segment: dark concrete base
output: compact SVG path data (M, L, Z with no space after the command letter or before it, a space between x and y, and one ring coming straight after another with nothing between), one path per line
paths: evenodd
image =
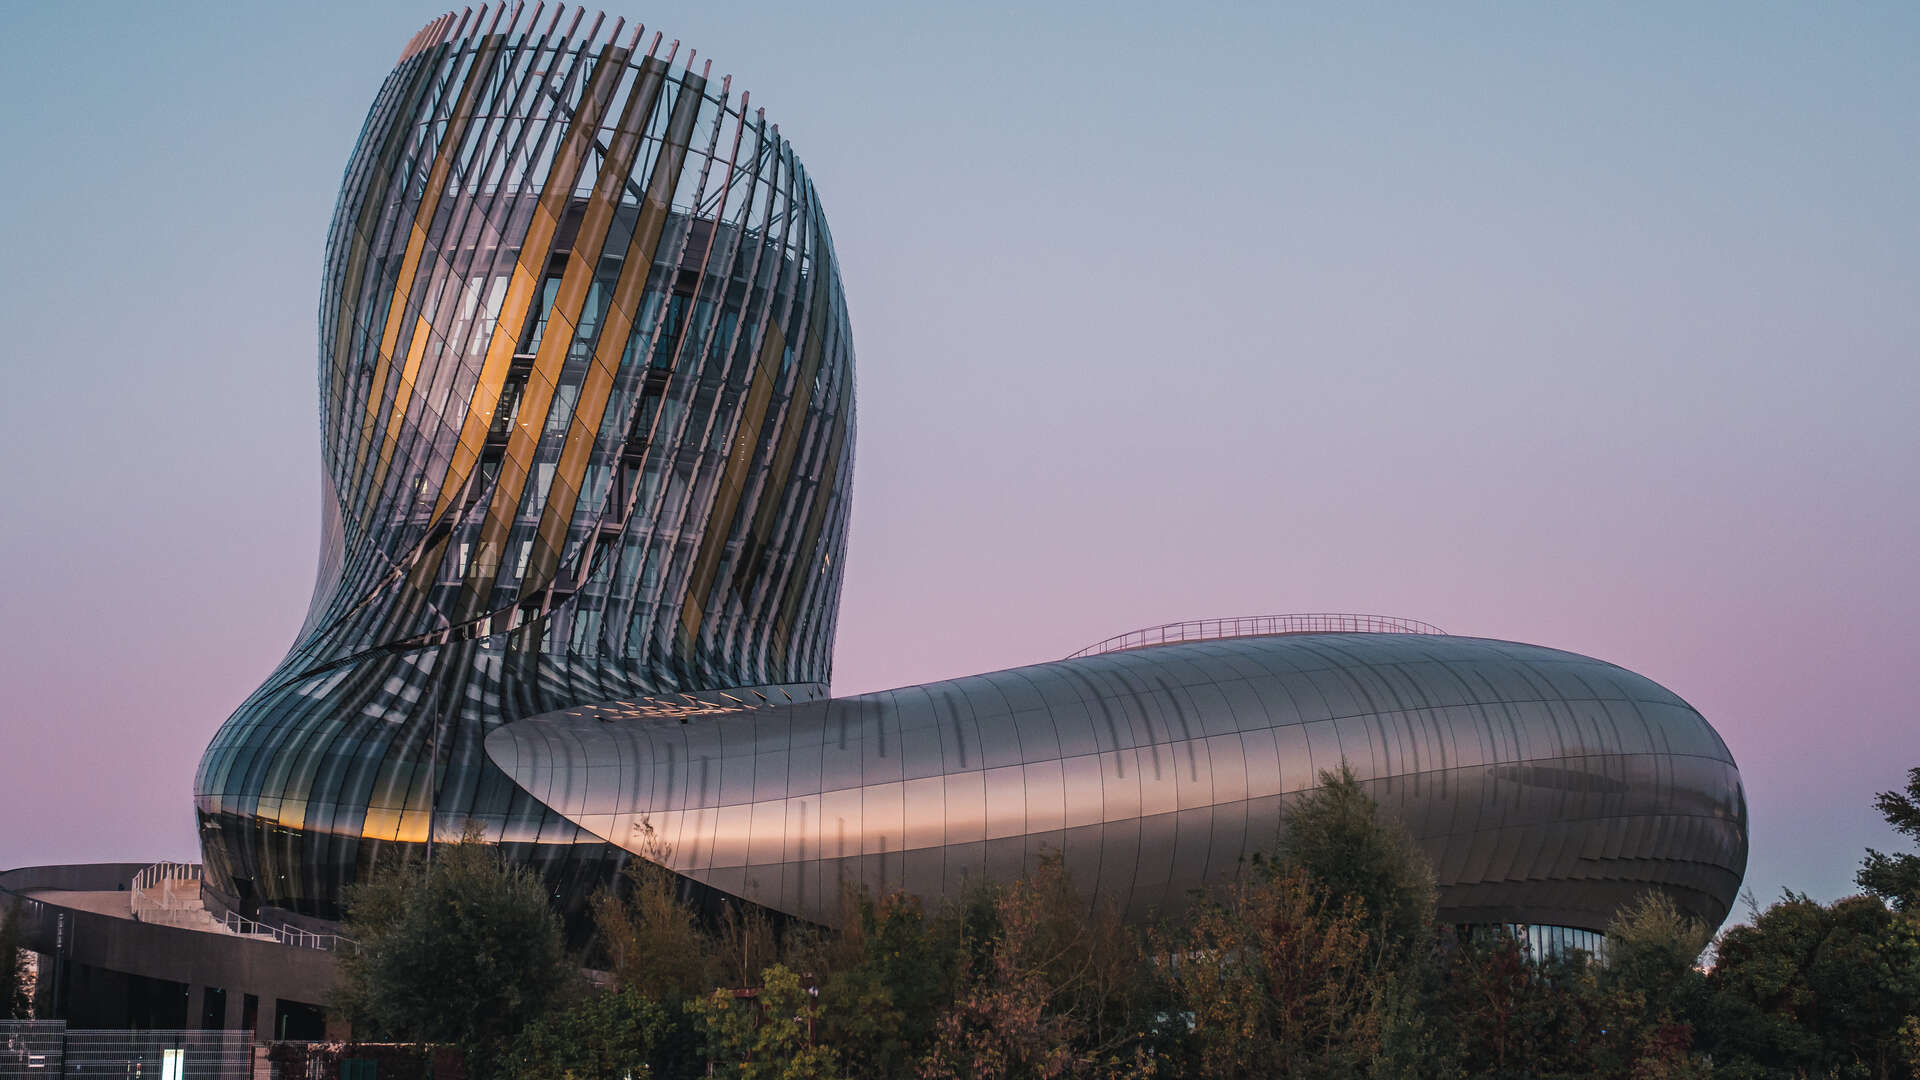
M24 946L41 955L41 971L35 1006L41 1017L67 1019L74 1027L209 1029L248 1029L257 1041L346 1037L346 1026L327 1017L325 1007L337 982L336 962L330 952L254 938L156 924L36 897L42 891L107 894L124 891L146 864L122 863L32 867L0 872L0 906L20 902Z

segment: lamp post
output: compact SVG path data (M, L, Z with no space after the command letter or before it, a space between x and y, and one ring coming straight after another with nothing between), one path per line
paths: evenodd
M437 810L437 763L442 721L441 708L444 691L445 664L443 655L435 652L434 667L430 676L430 692L427 712L431 725L428 735L429 767L427 782L428 792L426 851L426 862L429 869L433 860Z

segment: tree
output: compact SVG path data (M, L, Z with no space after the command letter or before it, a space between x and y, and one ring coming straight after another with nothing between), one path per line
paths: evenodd
M1721 1072L1730 1077L1786 1077L1816 1074L1822 1055L1820 1041L1813 1029L1813 992L1806 979L1806 969L1825 932L1825 910L1811 899L1790 893L1758 915L1751 925L1736 926L1723 933L1717 944L1715 966L1708 979L1710 991L1702 1038Z
M1450 1053L1449 1068L1474 1077L1568 1077L1596 1074L1592 1053L1599 1029L1593 980L1585 955L1532 957L1524 940L1502 928L1493 928L1462 941L1447 953L1444 975L1438 993L1445 1047Z
M19 898L15 897L0 924L0 1019L27 1019L31 1012L31 1002L28 991L22 944L23 936L23 905Z
M1145 1077L1153 1074L1154 1027L1174 1020L1162 1002L1154 1000L1152 970L1140 934L1125 925L1111 908L1091 906L1073 887L1060 852L1050 852L1028 876L1003 887L985 889L943 918L944 930L936 939L949 943L956 971L950 1003L938 1013L931 1041L920 1060L919 1074L927 1078Z
M1905 853L1886 854L1869 848L1855 882L1866 891L1883 899L1899 910L1920 909L1920 855ZM1909 770L1906 789L1877 793L1875 805L1891 827L1912 839L1920 842L1920 765Z
M761 986L753 993L720 989L689 1003L689 1008L700 1021L706 1033L711 1075L746 1080L822 1080L839 1075L838 1056L833 1048L814 1040L820 1011L815 995L802 985L800 977L782 964L770 965L761 974Z
M678 896L678 879L663 865L668 849L653 842L651 824L645 825L648 841L638 858L628 863L625 873L628 884L625 896L603 891L593 902L593 916L601 941L609 956L617 987L637 989L649 997L672 1001L694 997L715 986L713 944L700 928L694 910Z
M1705 927L1678 910L1667 896L1649 892L1620 913L1608 930L1604 964L1578 950L1535 957L1522 939L1501 928L1485 928L1449 951L1438 995L1454 1058L1448 1065L1466 1075L1496 1077L1600 1077L1639 1080L1673 1080L1710 1075L1711 1063L1696 1050L1692 1018L1705 996L1705 976L1693 967L1708 938Z
M1320 786L1292 803L1275 857L1257 860L1242 880L1195 906L1184 927L1158 949L1176 1001L1171 1010L1190 1019L1191 1033L1168 1041L1169 1052L1183 1059L1182 1074L1221 1076L1398 1074L1428 1069L1440 1039L1430 1028L1435 888L1430 866L1403 827L1385 817L1344 762L1339 770L1320 773Z
M758 905L729 899L722 901L716 936L712 940L721 986L742 987L752 985L764 969L776 962L782 962L782 942L767 911Z
M1877 896L1855 896L1824 906L1791 891L1748 926L1735 927L1721 936L1715 967L1706 980L1711 993L1701 1009L1702 1042L1713 1057L1717 1074L1740 1078L1818 1076L1834 1074L1889 1078L1914 1076L1901 1031L1920 1013L1920 913L1891 911Z
M909 1074L932 1040L934 1022L950 999L959 943L957 933L935 931L917 899L896 891L876 901L863 891L850 888L844 893L840 932L822 943L811 969L826 972L821 982L822 1037L841 1049L849 1075L884 1080Z
M1435 896L1433 870L1402 825L1382 818L1378 807L1343 760L1338 771L1326 770L1319 774L1320 786L1301 797L1289 808L1278 851L1280 860L1309 876L1326 895L1355 901L1377 928L1383 944L1402 952L1422 948L1430 942Z
M524 1029L513 1045L506 1072L517 1080L643 1080L695 1075L704 1071L697 1038L683 1009L647 998L633 988L589 996L570 1007L553 1009Z
M1371 916L1357 898L1330 895L1300 867L1277 874L1256 875L1192 910L1184 936L1163 950L1175 990L1175 1007L1190 1020L1191 1032L1177 1075L1235 1078L1286 1076L1344 1077L1364 1074L1379 1055L1391 1001L1389 973Z
M924 1080L1009 1080L1020 1076L1043 1080L1074 1075L1079 1063L1071 1044L1080 1033L1071 1018L1049 1011L1051 992L1043 971L1046 959L1039 946L1042 899L1031 881L1020 880L998 894L994 907L997 925L981 959L962 954L960 973L961 986L953 1003L938 1019L934 1041L919 1067Z
M491 1075L511 1039L542 1014L576 976L564 952L560 924L540 879L527 869L504 862L497 847L485 843L477 827L470 827L460 842L440 847L431 865L383 869L349 892L345 934L357 944L339 955L340 986L335 1002L360 1030L391 1039L456 1044L466 1052L471 1073Z
M1707 1063L1693 1053L1694 1033L1691 1018L1697 1011L1706 990L1706 976L1694 966L1711 937L1708 928L1680 911L1668 896L1650 891L1617 915L1607 931L1605 962L1597 973L1603 1034L1597 1045L1595 1066L1611 1075L1641 1077L1676 1077L1706 1074Z

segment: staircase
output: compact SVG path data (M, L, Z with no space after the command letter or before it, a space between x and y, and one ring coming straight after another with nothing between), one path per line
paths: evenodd
M200 896L202 869L200 864L161 862L148 867L136 875L130 886L130 904L133 916L140 921L198 931L231 935L237 933L207 910Z

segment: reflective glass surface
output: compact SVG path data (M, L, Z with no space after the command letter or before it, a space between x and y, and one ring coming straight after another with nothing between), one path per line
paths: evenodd
M566 905L603 881L624 854L544 804L613 796L629 781L618 756L538 797L511 783L481 749L487 733L512 720L591 700L697 713L751 701L819 699L829 675L854 446L851 331L821 203L789 145L739 90L675 61L677 46L619 20L500 7L438 19L415 38L376 96L346 170L327 245L319 311L324 520L320 568L308 616L287 657L213 737L194 786L209 886L234 903L337 916L342 890L386 852L457 836L469 822L542 870ZM787 796L773 762L743 764L697 789L668 762L664 786L747 800ZM709 849L731 859L755 826L729 818Z

